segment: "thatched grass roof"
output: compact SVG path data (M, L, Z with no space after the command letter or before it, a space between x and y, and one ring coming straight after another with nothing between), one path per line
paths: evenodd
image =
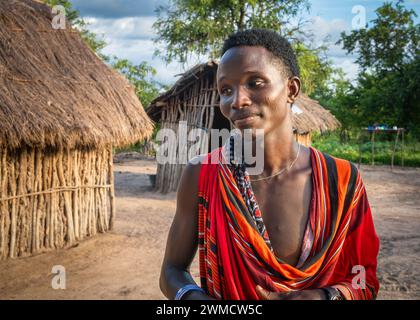
M298 97L294 104L296 106L303 112L299 113L293 113L293 127L295 131L299 134L304 134L315 131L316 132L323 132L338 129L341 125L340 123L330 111L321 106L318 102L301 93Z
M103 63L99 57L84 43L77 30L72 29L67 22L65 30L56 30L51 27L52 18L51 9L42 3L29 0L0 0L0 146L6 146L12 149L21 147L25 145L35 147L59 147L64 146L72 148L77 146L96 147L107 145L121 146L133 143L151 135L153 129L153 125L135 94L134 89L123 76Z
M303 94L300 94L295 104L301 112L297 113L293 113L293 126L295 131L300 134L308 133L313 131L322 132L329 130L333 130L339 127L340 125L339 121L330 113L330 111L324 108L316 101ZM160 118L162 107L166 107L169 99L179 94L196 83L198 79L205 76L209 76L213 77L217 70L218 62L214 60L211 60L206 63L198 64L183 74L169 90L153 100L146 110L147 114L156 122L160 121Z

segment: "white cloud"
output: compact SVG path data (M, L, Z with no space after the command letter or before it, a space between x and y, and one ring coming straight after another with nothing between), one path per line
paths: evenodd
M153 41L151 40L143 40L141 39L137 40L115 39L110 39L107 46L103 49L103 53L109 55L115 55L121 58L129 59L133 62L138 63L145 60L148 60L152 57L154 48Z
M115 19L91 17L83 17L88 24L88 29L100 36L103 35L104 39L108 44L102 51L103 54L114 56L128 60L136 64L145 61L157 70L156 80L165 84L172 84L179 78L174 76L184 72L198 63L205 61L204 57L199 57L195 55L189 59L185 67L175 62L167 65L158 57L153 57L154 50L158 48L162 51L165 49L160 45L154 43L152 39L156 36L152 27L153 23L157 18L151 16L147 17L128 17Z
M335 42L339 39L341 31L349 31L350 27L344 20L340 19L334 19L330 21L327 21L323 18L319 16L314 16L308 26L308 28L312 30L314 34L314 40L318 42L318 43L322 43L326 38L330 38L331 41Z
M117 56L118 58L127 59L133 63L138 64L145 61L157 70L156 80L165 84L170 84L177 80L173 75L183 72L178 63L172 63L167 66L165 64L159 57L153 57L153 53L156 47L152 40L145 40L141 39L137 40L127 39L113 39L111 38L107 47L106 47L101 51L107 55Z
M332 59L333 61L335 66L341 68L346 74L347 80L348 78L351 82L352 81L356 80L358 73L358 66L355 62L354 64L354 59L346 57L342 58L338 58L334 57Z
M357 77L358 69L358 65L354 63L355 57L352 55L348 55L345 50L343 50L341 45L336 43L340 38L341 32L350 32L350 25L342 19L333 19L329 21L319 16L314 16L305 28L312 31L313 37L313 42L312 44L315 48L325 43L328 47L327 56L332 61L335 66L343 69L348 79L353 80Z
M70 0L75 8L80 11L83 16L93 15L99 17L114 18L118 18L132 16L150 16L154 15L154 10L160 5L167 5L169 0L87 0Z
M85 21L89 22L88 29L99 35L103 35L108 45L103 49L103 53L109 55L114 55L118 57L127 59L134 63L147 62L157 70L156 80L166 84L172 84L179 78L174 75L179 74L192 67L197 63L205 61L204 57L193 56L189 61L184 68L178 63L172 63L168 66L158 57L153 57L154 50L159 46L151 40L156 36L152 26L157 17L150 16L145 17L126 17L115 19L110 18L84 17ZM328 57L333 61L334 65L343 69L349 79L354 79L357 74L357 66L354 62L354 57L346 55L346 53L340 46L334 43L339 39L341 31L350 31L350 26L343 20L339 19L335 19L328 21L319 16L315 16L307 26L313 33L313 45L318 46L327 41L328 45Z
M104 38L115 39L149 39L156 36L152 27L153 23L157 20L155 17L150 16L148 17L128 17L116 19L89 17L83 19L89 24L88 26L89 30L97 34L106 36Z
M127 59L133 63L138 64L145 61L157 70L156 80L165 84L170 84L176 81L175 74L183 72L176 62L167 66L160 58L152 56L157 45L152 40L156 35L153 30L152 25L157 18L150 16L148 17L127 17L115 19L109 18L83 17L88 24L88 29L100 36L102 36L108 45L102 50L102 54L119 57L117 58Z

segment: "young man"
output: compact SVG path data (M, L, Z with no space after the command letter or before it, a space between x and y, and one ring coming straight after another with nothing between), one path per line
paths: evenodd
M161 291L170 299L338 299L375 299L379 288L376 272L379 241L375 231L365 189L357 169L350 162L329 156L313 148L301 146L293 138L291 108L300 91L301 83L295 55L289 43L275 32L259 29L253 29L233 34L225 41L217 74L217 83L222 113L242 132L247 129L264 129L264 160L263 173L250 176L246 164L236 164L231 157L223 163L226 146L201 157L208 164L187 164L180 182L177 197L177 209L169 235L160 278ZM199 246L201 287L197 286L188 270ZM220 159L215 163L209 163L212 156Z

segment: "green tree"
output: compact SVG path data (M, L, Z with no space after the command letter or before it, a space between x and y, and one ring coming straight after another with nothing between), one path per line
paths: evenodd
M265 28L274 30L289 38L297 37L303 33L300 23L291 29L291 19L296 18L302 10L309 10L309 4L307 0L287 0L283 1L273 0L171 0L168 6L159 6L156 10L159 19L152 25L159 36L154 39L155 43L162 43L166 46L163 51L155 49L155 55L160 56L168 63L176 61L184 64L192 54L204 55L214 58L218 56L219 51L224 39L233 32L250 28Z
M350 133L354 127L362 121L358 104L358 98L355 93L355 89L351 82L345 77L345 72L341 69L335 69L332 76L320 90L316 90L312 96L314 98L320 102L320 104L330 110L333 114L341 122L340 135L342 141L348 140Z
M316 91L321 91L325 88L327 81L335 71L332 67L331 61L326 58L326 47L312 48L304 44L304 40L311 35L302 28L304 21L299 20L299 13L305 10L309 11L309 2L305 0L289 0L285 1L271 0L188 0L173 0L166 6L157 7L158 20L153 25L159 37L154 39L155 43L163 43L166 48L162 51L156 49L154 54L162 57L168 63L175 61L185 64L188 59L194 55L205 56L209 58L217 58L223 42L232 32L249 28L265 28L274 30L291 40L297 55L303 86L303 91L310 96ZM291 18L299 22L292 27Z
M376 10L377 18L371 21L372 27L369 28L369 23L365 28L358 30L354 30L347 34L343 32L339 41L348 53L353 53L357 55L356 61L362 69L364 71L370 70L374 72L402 71L404 64L409 63L419 56L420 51L420 25L414 23L413 18L417 16L414 10L405 9L402 0L400 0L395 3L387 2Z
M327 47L323 46L314 49L310 49L301 42L296 42L293 46L296 53L299 66L302 83L302 91L306 94L316 99L323 92L329 92L328 84L331 79L338 70L333 67L331 61L326 57Z
M415 134L420 135L418 126L420 118L419 84L420 80L420 53L419 49L420 33L420 25L414 23L415 11L404 8L403 1L399 1L394 4L387 2L376 10L377 17L365 29L353 30L348 34L342 33L340 42L348 53L355 54L361 70L356 85L351 92L352 96L357 97L355 104L358 110L359 118L358 126L376 123L385 123L389 125L396 125L410 129Z
M151 101L159 95L160 89L164 88L164 86L151 78L156 75L156 70L145 62L136 65L126 59L119 59L115 56L111 61L111 65L122 74L134 85L136 94L140 99L140 100L145 107L149 105Z

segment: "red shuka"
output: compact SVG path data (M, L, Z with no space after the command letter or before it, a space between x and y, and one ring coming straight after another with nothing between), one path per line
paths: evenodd
M284 292L333 286L339 289L346 299L375 299L379 288L376 272L379 241L374 226L365 188L356 167L348 161L332 157L310 147L311 155L313 192L309 216L309 226L312 234L310 247L302 264L298 266L292 266L277 258L257 229L249 214L248 208L229 167L222 159L222 147L208 154L208 163L201 165L199 181L199 252L201 285L209 295L219 299L259 299L255 289L257 284L270 291ZM218 163L210 164L211 157L219 159ZM309 241L305 235L304 241Z

